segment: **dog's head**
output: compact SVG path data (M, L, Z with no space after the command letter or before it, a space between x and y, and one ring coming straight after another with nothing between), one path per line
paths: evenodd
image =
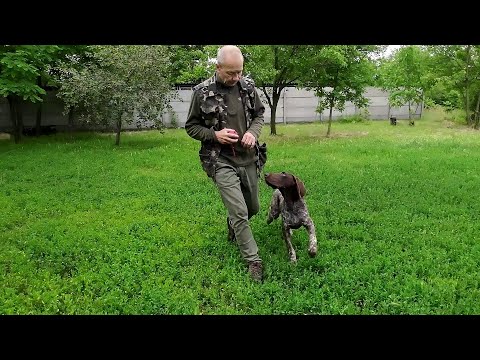
M305 187L303 183L299 178L294 175L289 173L282 172L280 173L269 173L265 174L265 181L267 185L275 189L279 189L284 196L286 195L290 196L293 201L297 200L297 199L306 195Z

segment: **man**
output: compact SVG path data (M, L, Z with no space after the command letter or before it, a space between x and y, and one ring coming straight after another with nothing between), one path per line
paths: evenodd
M187 134L194 139L201 141L200 158L203 168L216 184L228 214L227 218L228 238L238 244L242 256L248 266L248 270L252 278L257 281L263 281L263 268L257 245L248 220L259 211L258 180L263 165L258 156L258 141L264 121L264 107L251 79L242 76L243 68L243 56L239 47L228 45L220 48L217 54L216 72L211 78L194 87L190 107L185 126Z

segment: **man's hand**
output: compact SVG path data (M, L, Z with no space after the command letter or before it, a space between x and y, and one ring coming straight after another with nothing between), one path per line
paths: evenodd
M233 144L237 142L239 137L237 133L234 129L225 128L219 131L215 131L215 135L217 140L220 144Z
M249 132L246 132L243 137L241 141L242 146L246 148L252 148L255 146L256 140L255 136Z

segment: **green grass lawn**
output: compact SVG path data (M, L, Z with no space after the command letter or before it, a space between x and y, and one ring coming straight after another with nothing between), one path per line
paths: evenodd
M266 217L272 191L262 180L260 191L261 211L251 222L265 267L265 282L261 284L251 282L237 247L227 241L224 208L213 184L202 171L197 155L199 143L188 137L183 129L170 129L163 135L155 131L123 133L120 146L114 146L114 135L79 133L72 138L65 134L26 139L17 146L8 140L0 140L0 314L480 314L480 200L480 132L458 125L432 110L412 128L405 119L392 127L387 120L358 123L333 123L330 139L325 137L327 127L325 123L277 125L277 136L270 136L269 124L265 125L261 140L267 142L269 150L266 172L286 171L295 173L304 183L307 190L306 201L317 231L319 255L312 259L307 254L308 236L304 228L293 232L293 242L299 259L296 265L289 263L279 221L266 225Z

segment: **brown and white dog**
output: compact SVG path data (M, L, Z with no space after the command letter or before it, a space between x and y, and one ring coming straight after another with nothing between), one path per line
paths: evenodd
M314 224L309 214L304 198L306 191L303 182L295 176L289 173L282 172L280 173L269 173L265 174L265 181L267 185L275 189L272 197L267 222L268 225L281 214L282 222L282 231L289 255L290 261L296 262L297 258L291 241L292 235L292 229L297 229L304 225L309 235L309 243L308 252L311 257L317 256L317 241Z

